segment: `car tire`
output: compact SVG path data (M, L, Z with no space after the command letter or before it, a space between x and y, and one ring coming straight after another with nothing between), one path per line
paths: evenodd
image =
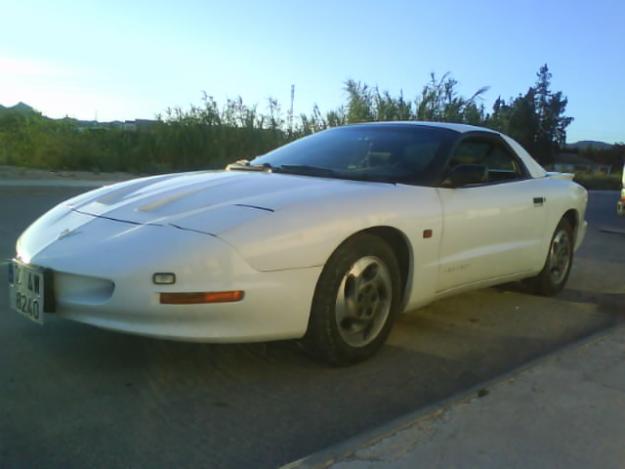
M525 283L533 293L545 296L553 296L560 292L564 287L568 279L573 262L574 240L574 233L573 229L567 220L562 219L558 225L551 239L547 256L543 269L537 276L526 280Z
M348 239L334 252L327 262L320 276L315 290L307 332L302 342L304 349L313 356L335 366L344 366L367 359L377 352L387 338L401 305L401 278L398 262L392 250L384 240L371 234L363 233Z

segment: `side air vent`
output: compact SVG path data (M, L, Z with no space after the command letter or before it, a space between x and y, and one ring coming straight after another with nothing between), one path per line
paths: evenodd
M115 288L115 284L110 280L87 276L77 275L60 272L54 272L54 284L56 300L61 303L67 302L76 304L93 305L103 304L111 298Z

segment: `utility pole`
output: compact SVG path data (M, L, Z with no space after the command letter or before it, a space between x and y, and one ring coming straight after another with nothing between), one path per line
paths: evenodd
M294 100L295 86L293 83L291 86L290 105L290 107L288 115L288 128L289 136L292 136L293 130L293 120L294 104Z

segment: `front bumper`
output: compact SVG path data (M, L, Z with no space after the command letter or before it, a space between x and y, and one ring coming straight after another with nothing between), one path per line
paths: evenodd
M24 249L35 244L37 233L25 232L17 255L25 262L53 270L57 316L108 329L149 336L186 341L211 342L240 342L273 340L302 337L306 331L314 289L322 267L315 267L269 272L257 271L244 261L235 249L221 239L203 234L166 227L136 226L98 219L80 226L81 233L52 242L39 251ZM241 301L230 303L172 305L160 303L160 292L196 292L242 290L246 293ZM151 276L156 272L175 272L176 285L154 285Z
M237 288L245 291L245 297L240 302L190 305L159 304L159 292L175 288L160 288L156 286L137 288L141 280L125 279L123 283L117 282L115 291L108 300L102 302L82 301L75 296L68 295L71 289L76 290L75 285L56 281L57 316L107 329L148 336L185 341L208 342L247 342L286 339L302 337L306 331L314 287L320 271L319 267L289 271L262 273L258 272L244 280L223 283L219 286L206 286L206 290L217 291L223 288ZM67 273L55 273L59 277L68 277Z

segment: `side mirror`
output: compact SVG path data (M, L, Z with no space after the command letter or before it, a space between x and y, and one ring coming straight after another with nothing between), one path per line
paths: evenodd
M462 164L453 168L449 173L446 179L446 181L450 187L461 187L473 184L479 184L487 181L488 172L486 166L473 164Z

